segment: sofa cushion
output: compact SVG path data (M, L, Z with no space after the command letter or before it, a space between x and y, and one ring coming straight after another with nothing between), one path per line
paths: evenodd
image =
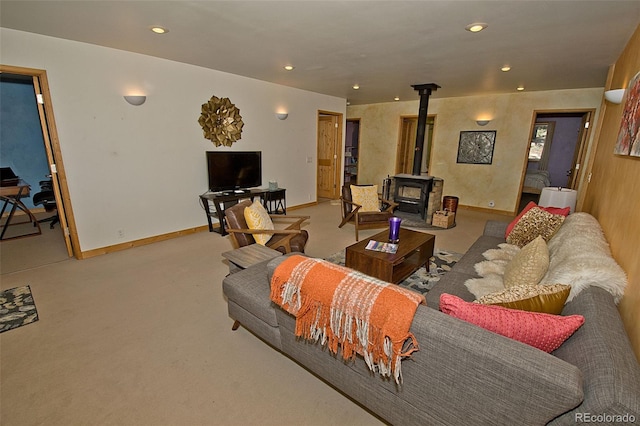
M482 304L496 305L508 308L534 312L538 312L552 314L560 314L571 289L570 285L556 284L554 285L521 285L508 288L502 291L484 296L476 301Z
M565 216L558 214L552 214L538 207L533 207L521 217L507 237L506 242L510 244L514 244L523 247L538 236L542 236L545 241L549 241L554 234L558 231L564 220Z
M534 285L538 284L548 270L549 264L549 253L547 245L542 236L538 236L519 251L515 255L505 266L503 279L504 287L507 288L518 285Z
M244 216L250 230L274 230L274 225L268 213L257 198L250 206L244 209ZM254 239L258 244L265 245L271 238L273 234L253 234Z
M545 351L549 353L556 349L584 323L584 317L580 315L573 315L567 317L505 308L500 306L488 305L467 302L453 295L443 294L440 300L440 310L444 313L479 326L486 329Z
M552 214L558 214L562 215L566 217L570 214L570 208L568 207L563 208L551 207L546 207L538 206L534 201L530 201L523 209L514 220L510 222L507 226L504 234L506 238L511 232L514 227L519 221L522 217L525 214L531 209L535 207L539 208Z
M378 186L376 185L360 186L352 185L350 186L352 197L353 202L362 206L359 212L379 212L380 210L378 195Z

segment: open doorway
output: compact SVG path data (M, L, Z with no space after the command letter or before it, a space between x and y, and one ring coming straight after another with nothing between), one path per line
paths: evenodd
M590 125L595 110L580 110L576 111L535 111L530 140L530 146L527 154L518 212L530 201L538 202L542 187L563 187L577 190L580 181L579 176L583 169Z
M38 128L41 133L41 144L38 148L31 147L26 151L18 152L14 155L20 155L29 156L35 148L44 159L46 170L41 179L47 181L47 175L50 175L50 185L54 195L59 223L58 231L60 236L64 241L67 257L75 255L78 259L80 254L76 228L71 209L71 205L66 180L53 112L46 71L35 69L0 65L0 73L4 79L13 79L29 85L30 96L36 100L30 104L38 111L34 112L36 119L28 126L32 129ZM40 181L38 180L30 183L32 193L38 192ZM16 150L20 151L20 143L16 143Z
M345 153L344 151L344 175L343 177L344 185L357 185L359 150L359 141L360 119L347 119L346 124Z

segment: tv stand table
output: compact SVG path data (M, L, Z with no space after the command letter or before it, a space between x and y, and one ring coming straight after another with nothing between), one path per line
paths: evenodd
M279 188L275 190L263 189L252 189L240 191L210 192L200 195L207 217L209 232L217 232L224 236L228 234L225 229L225 219L224 210L229 207L236 204L241 200L246 199L253 201L255 197L260 197L265 208L270 214L286 214L286 189ZM219 222L219 227L214 229L212 218L217 218ZM210 202L213 204L215 211L211 211Z

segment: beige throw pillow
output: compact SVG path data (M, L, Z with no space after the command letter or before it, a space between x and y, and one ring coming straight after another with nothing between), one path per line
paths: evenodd
M274 225L268 213L257 198L252 204L252 205L244 209L244 217L250 230L274 230ZM252 234L256 242L261 245L265 245L271 238L273 234Z
M538 236L531 242L522 248L505 267L503 279L505 288L521 285L534 285L538 284L547 272L549 265L549 252L545 241L542 236Z
M559 315L562 311L571 289L571 285L555 284L552 285L522 285L511 287L505 290L487 295L480 298L475 302L485 304L496 305L512 309L516 309L534 312L538 312Z
M378 195L378 185L364 186L359 186L351 185L350 187L353 202L362 206L359 212L378 212L380 211Z
M565 220L565 216L558 214L552 214L538 207L534 207L521 217L507 237L505 242L523 247L537 237L542 236L545 241L549 241L553 235L557 232L560 227Z

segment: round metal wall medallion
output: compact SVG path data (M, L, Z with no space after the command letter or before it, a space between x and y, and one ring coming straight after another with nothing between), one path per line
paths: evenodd
M205 138L211 140L215 146L230 146L235 142L241 138L242 128L244 124L238 108L227 98L219 98L213 95L208 102L202 105L200 118L198 120L203 130Z

